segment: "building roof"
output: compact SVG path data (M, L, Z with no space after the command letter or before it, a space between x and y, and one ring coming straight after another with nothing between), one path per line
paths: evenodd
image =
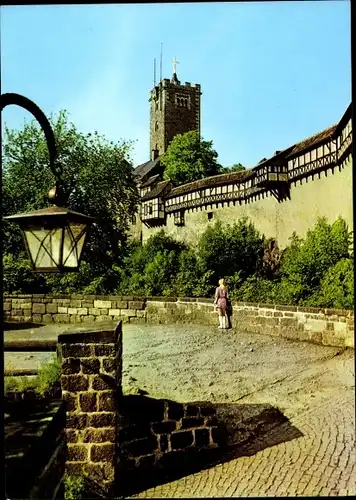
M170 180L165 180L167 181L162 181L157 184L152 190L144 195L141 199L141 201L145 201L150 200L159 196L163 191L170 183Z
M330 127L294 145L294 146L287 156L293 156L300 153L305 150L307 150L327 140L332 138L337 126L338 125L334 125Z
M142 178L151 172L158 164L160 160L160 157L158 157L154 160L150 160L144 163L139 165L135 168L133 173L134 177L138 178Z
M247 171L235 172L227 173L209 177L188 183L177 187L171 190L167 198L171 198L179 195L186 194L193 191L200 189L222 185L228 184L232 182L240 182L256 174L251 170L245 170Z
M143 182L140 186L140 188L145 188L151 186L160 176L160 174L155 174L157 175L152 176L147 179L147 181Z

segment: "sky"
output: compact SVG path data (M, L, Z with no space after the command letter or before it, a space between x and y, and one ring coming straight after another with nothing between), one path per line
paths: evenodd
M212 142L223 167L241 163L247 167L253 167L261 160L338 122L351 101L351 48L350 1L303 1L296 2L239 2L164 4L119 4L6 6L1 8L1 92L16 92L31 98L49 117L66 108L72 121L80 131L87 133L96 130L111 140L135 140L132 161L137 165L149 160L149 93L153 85L153 59L157 58L157 80L159 76L160 47L163 42L163 78L172 78L172 57L178 57L177 74L181 82L201 83L201 132L204 139ZM32 116L20 108L9 106L2 112L2 120L11 128L20 129Z

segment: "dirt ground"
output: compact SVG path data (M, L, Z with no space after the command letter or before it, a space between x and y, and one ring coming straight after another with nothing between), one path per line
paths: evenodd
M289 417L337 394L344 389L354 387L354 351L299 342L295 342L264 335L238 333L232 330L222 330L212 327L189 325L129 325L123 325L123 388L126 395L143 391L156 398L168 398L176 401L185 402L204 400L214 402L269 403L277 407ZM13 368L32 368L51 359L52 353L5 353L5 366ZM54 337L61 331L70 330L77 327L68 325L59 327L45 327L29 331L20 330L4 334L8 338L36 336Z

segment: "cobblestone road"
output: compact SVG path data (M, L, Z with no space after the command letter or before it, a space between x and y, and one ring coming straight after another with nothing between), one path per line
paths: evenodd
M356 494L356 467L355 446L354 395L353 391L347 391L336 399L326 402L306 412L301 413L290 421L304 436L258 451L253 456L244 456L226 463L167 484L158 486L140 494L135 497L212 497L287 496L329 496L352 495ZM281 433L281 428L274 432Z

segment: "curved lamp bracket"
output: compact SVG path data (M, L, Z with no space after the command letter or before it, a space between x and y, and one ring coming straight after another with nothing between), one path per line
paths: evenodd
M8 105L17 105L29 111L38 121L45 135L49 153L50 161L50 167L52 172L58 181L62 174L62 169L60 164L55 164L55 160L57 153L55 140L52 128L47 118L40 108L31 100L19 94L13 93L7 93L0 95L0 112Z

